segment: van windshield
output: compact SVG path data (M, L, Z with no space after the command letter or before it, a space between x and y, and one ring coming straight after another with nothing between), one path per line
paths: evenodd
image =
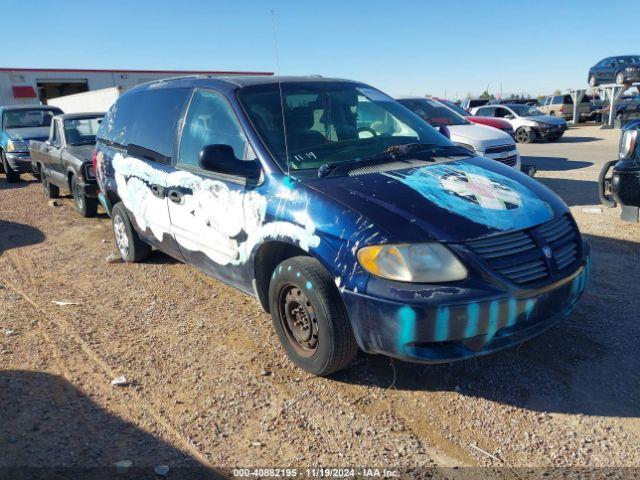
M238 96L255 129L283 171L317 169L323 165L331 166L380 153L392 146L413 143L422 143L445 147L452 145L450 141L417 116L406 109L390 97L373 88L357 83L320 81L316 82L285 82L280 85L276 83L251 86L241 89ZM282 91L282 102L280 95L280 87ZM286 143L284 132L286 126Z

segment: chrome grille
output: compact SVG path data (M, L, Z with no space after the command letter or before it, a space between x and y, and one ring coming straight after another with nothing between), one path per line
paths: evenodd
M485 261L491 269L519 284L529 284L542 281L543 279L552 280L561 275L565 275L570 267L576 268L579 257L580 240L579 233L573 222L566 214L539 226L520 231L468 242L467 245ZM544 247L549 247L551 252L551 258L547 258L544 253Z
M487 147L485 150L485 154L494 154L498 153L509 152L517 149L514 145L499 145L501 146Z

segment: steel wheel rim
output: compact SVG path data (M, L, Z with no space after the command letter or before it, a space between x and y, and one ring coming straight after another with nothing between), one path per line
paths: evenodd
M292 284L287 284L280 290L279 301L279 317L280 323L289 343L301 356L310 357L314 355L317 350L319 341L318 334L318 325L317 316L313 307L309 299L300 287Z
M129 251L129 243L124 222L120 215L115 215L113 221L113 225L116 243L117 246L123 258L127 258Z

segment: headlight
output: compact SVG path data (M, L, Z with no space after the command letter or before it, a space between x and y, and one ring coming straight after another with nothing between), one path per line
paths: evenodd
M638 130L628 130L623 133L620 144L619 155L620 158L626 158L630 157L633 153L635 149Z
M28 147L25 142L16 140L9 140L7 144L7 152L23 151L27 151Z
M473 146L466 144L458 142L456 142L456 146L457 145L468 150L474 155L478 155L482 156L483 154L483 152L476 150Z
M365 270L374 275L391 280L420 283L443 282L462 280L467 276L467 270L448 248L439 243L418 244L376 245L363 247L358 251L357 256L359 262Z

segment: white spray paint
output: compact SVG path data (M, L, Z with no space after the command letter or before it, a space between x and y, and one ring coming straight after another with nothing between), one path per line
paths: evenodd
M285 221L265 222L268 198L255 191L245 193L242 189L232 189L224 182L199 176L186 171L176 170L167 173L139 159L116 154L113 160L118 194L126 207L134 216L137 223L142 229L150 229L155 238L162 242L163 235L174 236L181 247L191 251L200 251L217 264L223 265L244 263L248 260L255 246L267 240L286 239L294 241L305 251L318 246L320 239L315 233L315 225L305 208L294 212L293 216L300 225ZM149 184L156 184L172 188L190 189L193 193L183 195L183 204L177 204L154 196L149 189ZM299 193L283 187L274 195L278 204L277 211L285 211L287 202L301 200Z

